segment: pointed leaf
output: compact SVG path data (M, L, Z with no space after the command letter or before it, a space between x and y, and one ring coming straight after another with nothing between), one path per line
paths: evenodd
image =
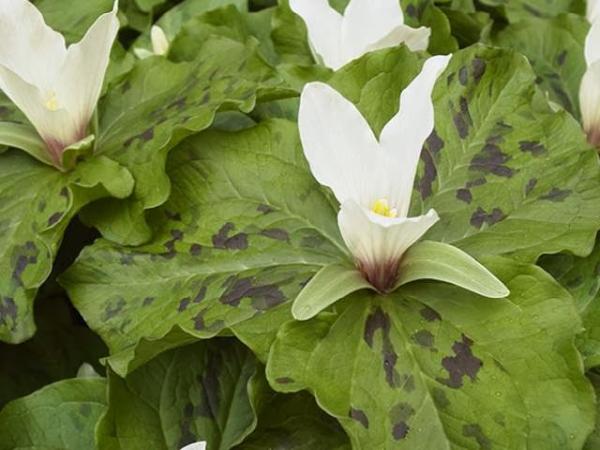
M362 289L372 289L371 285L367 282L357 269L346 265L338 264L334 264L323 267L315 275L302 290L295 300L292 309L292 313L295 319L300 320L307 320L313 317L340 299L352 293Z
M482 265L469 255L457 248L448 244L430 241L422 241L414 245L406 252L399 269L398 287L416 280L422 280L426 279L442 281L464 288L485 297L494 298L505 298L509 293L506 286Z

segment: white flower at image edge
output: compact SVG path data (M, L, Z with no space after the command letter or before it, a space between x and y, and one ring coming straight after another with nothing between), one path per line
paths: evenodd
M394 288L400 261L405 251L439 220L438 215L433 209L419 217L408 217L413 184L422 146L433 130L434 112L431 96L436 80L446 67L451 55L432 57L426 61L421 72L401 94L399 112L385 125L378 140L365 119L353 104L328 85L318 82L307 84L302 92L298 122L303 149L314 176L320 184L330 187L341 206L338 216L338 223L341 234L357 265L367 280L381 293Z
M600 16L600 0L587 0L586 16L589 22L592 23Z
M587 65L587 69L582 79L579 93L580 105L583 127L588 137L588 141L595 146L600 146L600 19L593 22L586 38L585 47L585 58Z
M185 446L179 450L206 450L206 442L202 441L194 443Z
M427 50L431 30L423 26L417 29L404 25L404 17L398 0L351 0L342 15L330 6L327 0L290 0L290 8L303 19L307 28L309 42L313 52L323 65L335 70L369 52L405 43L411 51Z
M54 164L59 167L63 150L67 147L78 142L87 136L88 127L100 95L111 49L119 28L116 1L112 11L100 16L90 28L80 42L66 47L64 36L47 26L41 13L28 0L0 0L0 88L27 117L45 142Z

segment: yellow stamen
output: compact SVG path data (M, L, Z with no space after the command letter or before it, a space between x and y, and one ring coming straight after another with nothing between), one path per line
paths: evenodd
M379 215L390 218L394 218L398 216L397 208L390 208L389 203L387 199L383 198L384 199L378 199L374 204L372 208L373 212Z
M49 110L51 111L55 111L59 109L59 105L57 97L55 92L51 92L48 98L45 103L45 107Z

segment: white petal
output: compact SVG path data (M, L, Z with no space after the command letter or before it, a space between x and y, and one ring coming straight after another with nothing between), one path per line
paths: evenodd
M338 216L338 224L343 238L348 248L358 262L361 269L367 276L370 282L381 291L386 290L382 285L395 283L398 265L404 252L424 235L427 230L439 220L437 213L433 210L422 216L410 218L387 218L373 213L362 207L352 200L343 203Z
M590 66L596 61L600 60L600 20L595 20L592 24L590 29L586 37L585 46L585 58L588 66Z
M181 450L206 450L206 445L207 445L205 441L200 441L202 442L198 442L190 444L182 448Z
M166 55L168 51L169 47L169 42L162 28L156 24L151 27L151 39L153 51L155 55Z
M433 130L434 124L434 109L431 94L437 79L447 66L452 55L431 57L425 63L421 72L402 93L400 99L400 111L385 125L380 137L380 143L384 151L392 155L397 163L394 166L398 180L395 192L389 194L389 201L398 208L399 216L405 217L408 211L415 176L420 154L424 143Z
M298 122L300 135L305 155L315 178L322 184L330 187L340 203L352 199L362 204L369 201L371 185L369 174L374 172L369 169L377 166L375 160L380 152L376 138L365 119L353 104L328 85L318 82L306 84L301 95Z
M60 154L63 148L78 141L83 137L78 134L78 125L70 114L64 109L59 109L55 111L51 111L44 106L45 101L40 90L22 79L9 69L0 65L0 87L13 102L27 117L47 144L54 162L58 164L60 160Z
M588 68L582 79L579 93L580 105L583 127L588 135L588 141L597 147L600 143L600 61L597 61Z
M335 70L344 65L340 50L340 41L342 21L342 16L329 5L328 0L290 0L290 8L304 20L307 28L309 41L313 50L322 60L324 65Z
M589 22L592 23L599 17L600 13L600 0L587 0L587 5L586 16Z
M110 52L119 28L119 22L117 18L117 5L116 1L113 10L100 16L90 28L80 42L69 47L60 78L55 88L59 105L64 106L74 118L80 129L87 127L94 111L100 95L105 74L109 62Z
M404 25L399 25L388 34L378 41L368 46L367 51L373 51L385 48L396 46L403 43L412 51L422 51L427 50L431 33L431 29L426 27L414 28Z
M63 36L46 25L42 15L33 4L26 0L0 0L0 64L7 68L28 83L46 89L51 85L59 70L66 56L65 42Z
M342 52L346 62L358 58L369 51L369 47L385 38L396 28L404 23L403 14L398 0L351 0L344 13L341 35ZM390 42L388 46L395 45L400 42Z

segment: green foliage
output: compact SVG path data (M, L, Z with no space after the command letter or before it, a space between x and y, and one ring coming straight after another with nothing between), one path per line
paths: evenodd
M579 124L579 86L586 66L582 51L588 30L584 0L399 0L408 26L432 28L428 51L412 53L404 44L366 54L336 72L315 62L303 20L291 11L288 0L119 0L120 33L112 51L101 97L87 139L64 152L64 167L55 168L44 143L21 112L0 92L0 450L24 449L175 450L195 441L207 441L208 450L492 449L591 450L599 448L600 318L600 164ZM304 156L297 125L299 98L305 84L316 80L328 83L359 108L377 136L398 110L400 94L418 74L429 55L454 53L432 92L436 124L421 153L412 195L410 217L434 208L441 218L401 259L395 291L385 295L375 292L357 269L337 227L338 203L330 190L316 181ZM34 0L48 24L63 34L68 45L79 41L99 15L112 9L113 0ZM154 23L164 30L170 45L166 56L153 55L150 31ZM331 6L343 13L349 0L330 0Z

